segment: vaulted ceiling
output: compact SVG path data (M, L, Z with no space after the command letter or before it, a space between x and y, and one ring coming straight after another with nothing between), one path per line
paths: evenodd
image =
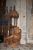
M6 0L0 0L0 8L4 7L6 4Z
M6 0L0 0L0 19L4 13L6 5Z

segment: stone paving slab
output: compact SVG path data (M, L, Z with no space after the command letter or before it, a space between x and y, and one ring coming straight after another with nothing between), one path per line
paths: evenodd
M1 44L0 45L0 50L33 50L33 45L30 49L27 45L20 45L16 48L11 48L10 46L6 47L5 48L3 43Z

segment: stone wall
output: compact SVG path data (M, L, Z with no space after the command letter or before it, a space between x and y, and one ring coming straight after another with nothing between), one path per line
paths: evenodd
M32 38L32 29L33 31L32 27L33 28L32 24L33 18L31 13L32 7L32 0L27 0L27 4L25 5L27 5L26 10L26 17L27 15L26 20L27 28L26 26L27 30L27 43L31 43L33 39Z

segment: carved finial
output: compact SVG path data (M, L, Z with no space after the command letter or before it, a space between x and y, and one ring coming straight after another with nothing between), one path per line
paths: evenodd
M12 5L10 8L10 11L12 11Z
M8 7L6 7L6 10L8 14Z
M14 9L12 10L15 10L15 6L14 4Z
M6 7L5 9L6 11L6 15L8 12L8 7Z

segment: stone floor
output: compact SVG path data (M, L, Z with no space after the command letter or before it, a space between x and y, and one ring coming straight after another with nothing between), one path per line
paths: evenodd
M12 48L9 46L5 47L3 43L0 43L0 50L33 50L33 45L32 44L28 44L24 45L25 44L20 45L16 48Z

